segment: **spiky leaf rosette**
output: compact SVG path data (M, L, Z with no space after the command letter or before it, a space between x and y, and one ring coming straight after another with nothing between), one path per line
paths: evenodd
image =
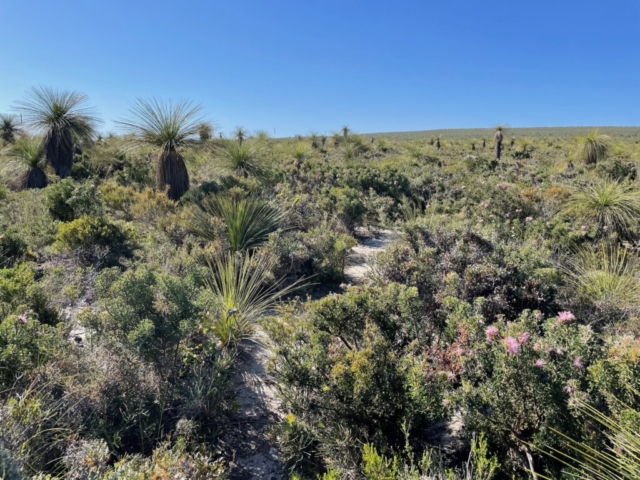
M160 148L156 178L156 183L159 190L168 189L168 197L177 201L189 188L189 175L183 158L179 151L183 147L194 143L198 138L201 126L204 121L201 106L188 101L166 102L153 98L148 100L144 99L139 99L130 106L129 118L116 122L124 131L132 135L135 141Z
M48 182L47 176L43 170L45 163L44 147L41 139L30 137L22 137L3 152L5 159L3 171L3 176L10 177L10 183L14 184L17 189L34 188L43 188L47 186Z
M231 140L226 142L221 157L222 168L233 173L247 177L250 175L261 178L267 175L267 169L265 164L261 157L257 148L249 142L240 142Z
M300 288L305 280L300 280L291 284L285 284L285 278L273 279L271 274L277 263L277 259L273 256L245 254L236 254L230 253L209 259L210 274L209 281L209 286L218 299L219 309L213 321L212 330L225 347L235 347L242 341L253 336L257 320L271 310L281 298Z
M16 139L14 138L22 132L18 124L16 115L0 114L0 138L6 143L11 143Z
M43 135L43 143L46 159L52 166L59 177L64 178L71 174L74 152L74 142L90 141L93 137L96 127L101 123L95 115L93 108L87 106L88 97L82 93L52 89L47 87L40 86L32 89L23 100L16 102L16 109L23 114L23 119L28 127Z
M187 226L191 232L201 237L212 241L216 239L216 230L211 221L211 217L219 217L224 221L228 235L230 246L233 251L239 251L252 249L267 241L269 234L277 230L283 225L286 213L265 201L255 197L249 197L240 199L224 197L214 195L204 199L200 208L194 210Z
M608 136L599 134L598 130L593 130L584 136L578 137L577 141L578 145L577 150L577 156L583 161L588 164L594 164L606 158L610 149L610 139Z
M568 200L565 206L566 212L577 216L581 219L588 222L594 222L602 228L614 229L621 237L630 238L635 236L640 216L640 192L635 185L627 181L621 182L605 179L594 184L577 190Z

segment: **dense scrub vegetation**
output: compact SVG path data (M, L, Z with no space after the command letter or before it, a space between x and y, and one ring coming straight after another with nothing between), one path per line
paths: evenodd
M139 101L123 122L124 135L98 136L96 117L79 94L36 89L19 104L29 124L7 114L0 118L2 181L0 196L0 478L114 479L119 478L225 478L233 475L232 454L223 440L236 406L230 381L241 345L266 331L272 348L271 371L282 401L283 419L269 434L291 479L528 478L532 473L557 478L572 471L559 459L573 457L567 437L597 450L614 446L593 412L632 432L640 423L640 295L638 252L640 200L636 174L640 151L635 137L598 134L561 138L551 130L527 139L508 129L500 133L500 161L492 132L461 135L361 136L346 127L334 135L273 139L238 128L231 139L215 133L195 104ZM398 231L400 237L381 254L365 282L351 286L343 275L349 252L364 232L382 228Z

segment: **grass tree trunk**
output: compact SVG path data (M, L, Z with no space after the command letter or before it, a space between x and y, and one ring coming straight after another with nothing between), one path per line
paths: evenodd
M495 148L496 160L500 161L501 157L502 143L503 139L503 135L501 131L497 131L494 137Z
M42 169L38 167L33 167L28 169L19 181L18 188L21 189L40 189L45 188L48 184L48 180L46 175Z
M56 129L49 132L45 137L43 143L46 158L49 163L54 169L55 173L61 178L67 178L71 173L74 154L74 143L71 133L65 130Z
M183 157L175 150L170 150L161 152L158 161L158 167L156 177L156 183L159 190L167 189L167 196L172 200L178 201L189 189L189 175Z
M439 150L441 148L441 144L439 139L437 140L436 141L436 148Z

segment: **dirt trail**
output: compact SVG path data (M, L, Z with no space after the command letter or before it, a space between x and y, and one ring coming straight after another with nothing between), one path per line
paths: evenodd
M241 346L232 377L232 386L237 393L238 409L233 416L231 431L224 437L224 442L231 447L234 456L231 480L263 479L268 480L284 480L288 477L280 460L277 446L268 437L269 430L284 417L276 392L274 380L268 375L266 367L270 354L269 341L265 333L259 328L255 342L247 342ZM399 235L392 231L380 231L374 237L366 238L353 248L348 258L344 275L349 283L362 283L374 264L376 254L383 250Z
M381 230L372 237L366 238L360 241L360 243L353 248L347 260L347 265L345 269L345 276L348 281L352 283L362 283L375 264L375 256L389 246L395 240L399 237L398 232L387 230Z

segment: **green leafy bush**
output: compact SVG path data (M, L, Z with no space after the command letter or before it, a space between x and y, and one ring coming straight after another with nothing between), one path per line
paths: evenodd
M55 239L56 243L53 245L60 250L69 250L81 248L88 248L95 246L111 247L116 249L123 246L126 241L126 236L118 226L110 222L103 217L97 217L85 215L77 219L59 226Z
M70 179L65 179L55 184L51 185L45 190L46 194L46 204L53 218L62 221L70 221L78 218L84 215L98 215L102 213L102 205L95 186L87 183L76 183Z

